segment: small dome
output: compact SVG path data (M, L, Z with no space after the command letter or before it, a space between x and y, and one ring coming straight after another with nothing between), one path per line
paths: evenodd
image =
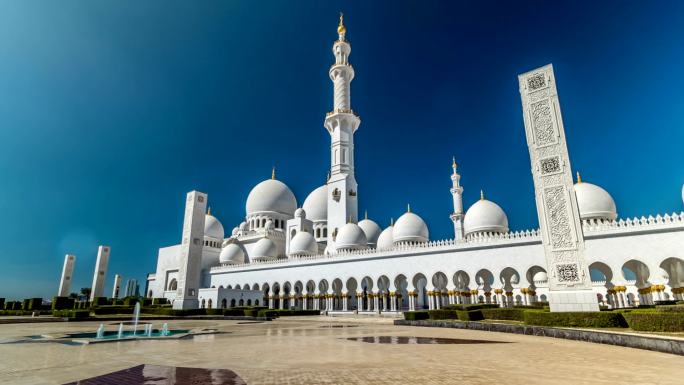
M346 223L339 231L335 240L335 246L336 250L349 250L366 248L368 242L364 232L359 225L352 223Z
M237 236L239 232L240 231L238 227L234 227L231 233L231 236Z
M429 238L429 232L426 223L417 215L409 211L402 215L396 222L393 229L393 240L395 243L402 242L416 242L418 243L427 242Z
M312 255L318 253L318 246L312 234L305 231L300 231L291 239L290 244L289 251L290 255Z
M304 209L300 208L299 208L295 211L294 216L297 218L306 218L306 212Z
M327 221L327 185L323 185L311 192L306 198L302 207L306 214L308 219L315 222L320 221Z
M254 244L250 256L254 259L271 259L277 257L277 250L276 246L274 242L267 238L262 238Z
M239 226L239 230L241 231L245 231L248 230L248 226L247 222L243 221Z
M267 230L273 230L274 228L274 224L272 220L270 219L266 221L265 228Z
M223 240L224 236L224 229L221 223L214 216L210 214L206 214L205 218L204 233L205 236L209 237Z
M486 199L482 198L470 207L465 214L464 225L465 235L478 232L509 232L507 216L501 207L495 203Z
M365 219L358 222L358 226L362 229L366 236L367 242L370 247L376 247L377 242L382 230L381 229L376 222L368 219Z
M376 243L376 249L380 250L384 249L388 249L392 247L394 242L393 237L393 227L394 226L390 225L380 233Z
M591 183L583 182L579 182L574 185L574 189L576 195L581 219L604 219L613 220L617 217L616 206L614 200L608 192L602 188Z
M239 264L244 263L245 258L244 257L244 253L241 247L235 243L231 243L224 247L221 251L219 258L220 263L225 264Z
M538 271L533 277L533 281L536 282L543 281L547 281L548 279L547 273L543 271Z
M247 216L258 213L265 212L274 212L290 216L292 216L297 207L296 199L289 187L282 182L275 179L268 179L256 185L251 191L247 199L246 206Z

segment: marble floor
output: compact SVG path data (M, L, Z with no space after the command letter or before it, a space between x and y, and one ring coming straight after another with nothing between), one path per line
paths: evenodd
M226 334L198 336L182 340L113 342L88 345L67 345L55 343L4 343L16 337L52 333L94 331L100 322L91 322L0 325L0 384L64 384L146 364L152 365L231 370L249 384L454 384L682 384L684 357L620 347L540 337L451 329L405 327L391 325L391 320L373 319L336 319L332 323L320 316L259 323L240 323L236 321L183 320L169 322L171 328L216 328ZM489 343L430 343L429 337L470 341L485 341ZM106 325L114 331L116 326Z

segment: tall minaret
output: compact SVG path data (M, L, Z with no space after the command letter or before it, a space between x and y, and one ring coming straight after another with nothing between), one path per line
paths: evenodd
M459 240L464 238L463 218L464 219L462 198L463 188L460 184L460 180L461 176L457 173L457 164L454 156L452 163L453 172L451 176L452 184L452 188L450 189L453 199L454 211L450 216L450 217L454 224L454 239Z
M354 76L354 71L348 60L351 50L350 44L345 40L346 30L341 13L337 31L340 38L333 45L335 60L329 71L329 75L334 85L334 103L333 110L326 115L324 124L331 137L331 174L327 183L328 189L328 245L333 245L338 231L348 221L357 222L358 218L357 193L357 185L354 175L354 153L353 136L360 124L360 118L352 111L350 101L350 84Z

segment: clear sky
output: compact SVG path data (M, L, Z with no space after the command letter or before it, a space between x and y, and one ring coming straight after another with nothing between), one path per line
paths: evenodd
M506 210L512 230L538 227L516 75L549 63L554 65L573 169L613 194L621 217L681 211L684 171L684 2L604 1L296 1L3 1L0 9L0 297L54 296L66 252L78 255L72 291L91 284L97 244L112 246L106 290L109 295L114 273L143 281L147 272L155 271L157 248L179 243L185 192L195 189L208 193L211 207L228 232L244 218L244 204L251 187L269 177L274 164L279 178L290 186L301 205L309 191L324 183L329 163L329 137L321 123L332 106L332 86L328 76L339 11L344 11L356 77L352 84L352 105L363 121L354 139L360 208L383 227L403 213L407 203L428 222L432 239L452 238L450 178L452 154L460 165L466 208L479 198L479 190Z

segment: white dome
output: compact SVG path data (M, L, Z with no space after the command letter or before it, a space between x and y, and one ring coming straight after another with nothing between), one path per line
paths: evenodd
M538 271L533 277L533 281L536 282L543 281L547 281L548 279L547 273L543 271Z
M385 229L381 232L377 240L376 249L380 250L384 249L388 249L392 247L394 242L393 237L393 226L391 225Z
M294 195L287 185L275 179L268 179L256 185L251 191L247 199L246 206L247 217L255 213L266 212L274 212L287 215L292 216L297 207L296 199Z
M477 232L509 232L507 216L501 207L494 202L484 199L480 199L467 210L464 220L464 230L466 235Z
M393 241L395 242L419 242L417 243L427 242L429 238L428 228L422 218L415 214L409 211L401 216L394 225L393 232Z
M243 221L239 226L239 230L241 231L245 231L248 230L248 226L247 222Z
M289 253L292 255L312 255L318 253L318 246L312 234L304 231L300 231L292 238L290 242Z
M231 233L231 236L237 236L239 232L239 228L238 227L234 227Z
M241 247L236 244L232 243L222 249L219 258L220 263L225 264L239 264L244 263L244 253Z
M576 195L581 219L605 219L612 220L617 217L616 206L614 200L608 192L602 188L591 183L583 182L574 184L574 188Z
M376 222L368 219L365 219L358 222L358 226L362 229L365 235L369 246L374 247L377 245L378 238L381 233L381 229Z
M254 259L271 259L277 257L277 250L276 246L274 242L267 238L262 238L254 244L251 253L250 257Z
M205 218L204 233L205 236L218 239L223 240L224 236L224 229L221 223L214 216L210 214L206 214Z
M306 218L306 211L301 208L299 208L295 211L294 216L297 218Z
M339 231L335 240L335 246L336 250L351 249L359 249L367 247L367 239L365 233L357 224L351 223L346 223Z
M327 185L323 185L312 191L306 198L302 207L306 213L308 219L315 222L318 221L327 221Z

